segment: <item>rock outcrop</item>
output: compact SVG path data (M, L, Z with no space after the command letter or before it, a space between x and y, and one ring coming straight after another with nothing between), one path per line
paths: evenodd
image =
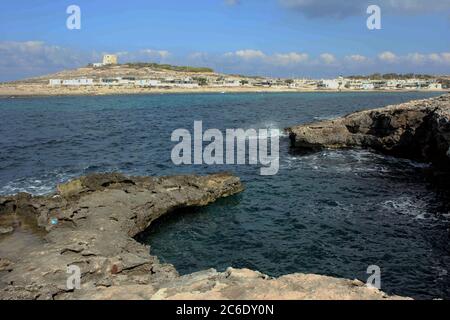
M387 154L432 163L437 167L446 169L450 168L450 94L434 98L414 101L373 110L357 112L338 119L296 126L286 129L290 136L292 147L302 149L339 148L351 148L356 147L369 148Z
M135 241L133 237L146 229L152 222L161 216L182 207L203 206L220 198L242 191L243 187L238 178L227 174L219 174L206 177L194 176L182 176L155 178L147 177L128 177L118 174L97 174L75 180L59 187L56 195L45 197L35 197L25 194L0 198L0 215L34 216L37 226L46 229L45 240L41 246L29 252L18 252L15 256L5 257L13 267L7 272L0 272L0 298L24 299L55 299L64 297L69 298L71 294L66 285L68 266L75 265L81 268L83 289L88 291L104 287L146 284L153 286L178 276L176 271L172 266L159 263L157 259L149 254L149 248Z
M254 271L229 269L223 274L212 269L180 277L173 266L160 263L156 257L150 255L150 248L135 241L134 237L145 230L158 218L179 208L206 205L222 197L230 196L243 190L240 179L228 174L219 174L207 176L141 177L128 177L118 174L97 174L78 179L58 187L58 193L51 196L34 197L24 193L9 197L0 197L0 221L8 230L17 228L17 217L26 217L29 225L33 223L42 233L42 241L35 244L30 248L12 252L3 250L6 242L0 240L0 299L383 299L392 298L377 290L366 287L362 282L312 275L295 274L274 279ZM81 272L81 289L73 290L67 286L68 266L77 266Z
M397 300L405 299L397 296L388 296L375 288L368 288L362 281L341 279L324 276L308 274L291 274L275 279L261 273L246 269L236 269L230 268L221 273L213 269L199 272L176 278L159 287L155 287L139 285L125 286L117 286L88 292L78 291L71 298L78 298L98 300L113 299L127 299L166 300L386 300Z

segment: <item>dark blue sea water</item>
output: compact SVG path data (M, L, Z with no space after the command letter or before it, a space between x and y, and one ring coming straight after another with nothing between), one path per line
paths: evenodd
M204 128L278 128L342 115L354 111L438 95L431 93L330 93L262 94L216 94L30 98L22 99L0 99L0 194L11 194L23 191L39 194L52 192L56 184L77 176L95 172L118 171L133 175L169 175L177 173L206 173L228 170L240 176L247 187L242 194L221 200L209 207L180 212L161 220L138 239L151 245L151 253L159 256L162 261L174 264L182 274L213 267L222 270L229 266L255 269L273 276L298 272L313 273L365 280L367 267L371 265L381 266L382 288L386 292L421 298L450 298L450 277L449 216L448 203L426 178L427 165L384 156L361 150L327 151L304 155L290 153L287 137L281 137L279 175L261 177L257 166L174 166L170 160L171 150L175 144L170 141L171 132L178 128L192 129L195 120L202 120Z

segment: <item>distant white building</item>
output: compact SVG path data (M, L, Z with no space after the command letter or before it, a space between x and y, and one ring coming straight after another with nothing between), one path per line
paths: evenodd
M442 90L443 88L441 83L430 83L428 87L428 89L433 90Z
M145 87L156 87L161 85L161 81L157 80L145 79L140 79L142 80L137 80L135 81L135 85Z
M392 90L392 89L396 89L400 87L401 87L401 83L397 80L388 80L386 83L386 88Z
M100 79L100 85L108 85L106 86L118 85L118 83L120 78L104 78Z
M300 88L310 90L316 89L319 85L319 81L315 80L307 79L294 79L292 83L290 84L289 85L290 88Z
M351 79L353 80L349 80L345 83L345 87L352 90L361 90L363 88L363 84L361 80L355 80Z
M62 80L60 79L50 79L49 81L49 85L52 86L60 86L62 84Z
M409 79L403 84L403 88L406 89L410 89L415 90L420 88L420 86L419 82L415 79Z
M62 80L62 85L67 86L89 86L94 84L94 79L82 78L80 79L72 79Z
M174 87L187 88L198 88L200 85L197 83L178 83L174 85L176 86Z
M117 80L119 85L134 85L136 81L137 80L133 77L118 77Z
M240 80L234 79L226 79L224 85L227 87L237 87L241 86L241 84Z
M364 81L361 88L364 90L374 90L375 88L375 87L374 83L373 83L369 81Z
M341 88L341 84L342 84L339 80L335 79L331 79L333 80L321 80L319 83L319 87L332 90L336 90Z

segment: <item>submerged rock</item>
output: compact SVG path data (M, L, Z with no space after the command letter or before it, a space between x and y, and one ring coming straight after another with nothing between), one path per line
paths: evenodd
M16 253L12 256L0 257L0 299L303 299L388 299L383 292L365 287L361 282L311 275L296 274L273 279L254 271L229 269L221 274L213 269L180 277L173 266L160 263L158 259L150 254L150 248L135 241L134 237L145 230L158 218L179 208L206 205L220 198L236 194L244 189L238 177L227 174L204 176L143 177L128 177L118 174L95 174L58 186L58 193L54 195L34 197L23 194L7 197L0 197L0 215L13 214L17 216L34 215L36 223L46 230L42 243L36 244L31 250ZM67 285L74 266L80 269L80 289L75 289ZM0 241L0 254L3 245Z
M14 228L12 227L1 227L0 225L0 235L12 233L14 230Z
M386 154L432 163L439 168L450 169L450 93L436 98L413 101L397 105L388 106L383 108L353 113L341 118L291 127L286 129L290 136L292 147L302 149L339 148L351 148L355 147L370 148Z

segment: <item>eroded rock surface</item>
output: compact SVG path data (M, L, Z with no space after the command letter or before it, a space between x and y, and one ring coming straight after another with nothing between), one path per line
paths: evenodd
M204 206L222 197L233 195L244 189L239 179L229 174L220 174L207 176L143 177L128 177L118 174L97 174L78 179L58 187L58 193L52 196L36 197L24 194L8 197L0 197L0 217L7 228L16 228L18 221L25 221L30 229L33 221L43 232L43 240L19 252L6 251L1 247L9 242L0 240L0 299L388 299L384 293L364 286L361 282L313 275L294 274L274 279L254 271L229 269L223 274L212 269L180 277L173 266L160 263L156 257L150 255L150 248L135 241L133 237L148 228L154 220L178 208L194 206ZM78 266L81 271L81 290L70 290L67 286L67 266Z
M369 288L363 283L357 280L349 280L309 274L291 274L275 279L261 273L246 269L236 269L230 268L221 273L213 269L199 272L177 278L166 283L161 287L137 286L120 286L105 288L84 294L80 290L79 295L87 299L114 299L118 297L129 299L175 300L383 300L387 299L394 300L403 298L396 296L388 296L375 288Z
M0 271L0 298L25 299L37 299L70 298L71 294L66 285L68 265L76 265L81 268L83 289L88 291L96 288L126 285L149 285L153 287L178 276L173 266L160 264L157 259L149 254L149 248L135 241L133 237L147 228L155 219L178 208L193 206L203 206L220 198L240 192L243 188L238 178L227 174L219 174L206 177L194 176L180 176L160 178L142 177L129 178L119 174L99 174L81 178L58 187L58 194L47 197L34 197L24 194L0 198L0 215L33 215L38 225L48 231L43 244L22 256L21 251L12 257L0 257L3 264L13 265L12 270Z
M450 168L450 93L439 97L409 102L377 109L357 112L338 119L296 126L285 129L290 135L292 146L296 148L316 149L325 148L348 148L357 147L370 148L391 155L422 161L431 162L441 168Z

